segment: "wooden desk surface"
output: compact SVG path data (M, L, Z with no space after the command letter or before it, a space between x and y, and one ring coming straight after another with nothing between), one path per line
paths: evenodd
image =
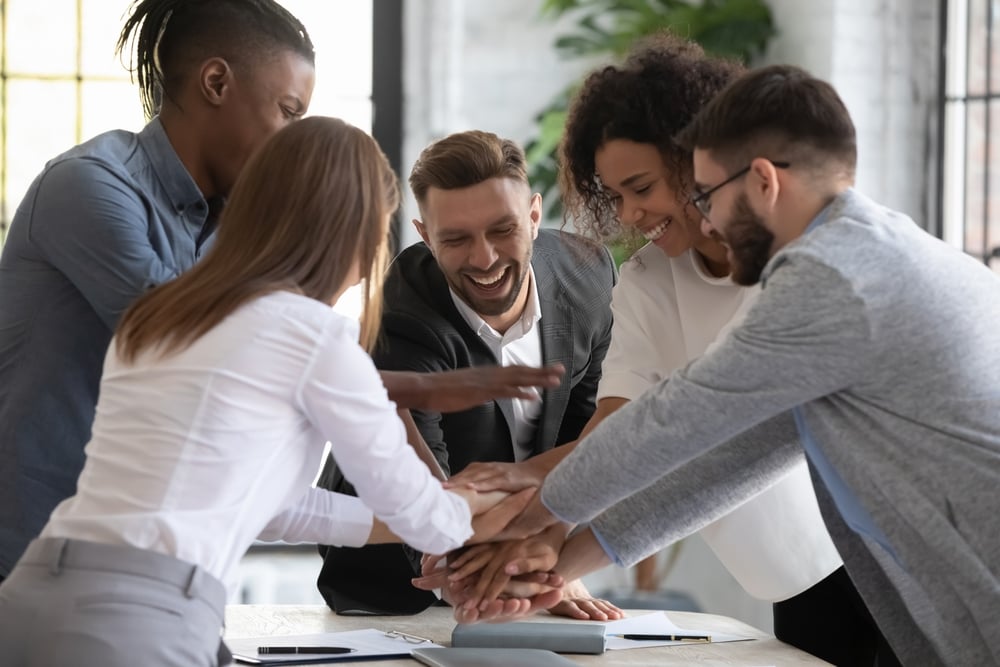
M668 612L668 617L682 627L695 627L713 632L736 634L757 638L751 641L610 651L600 655L569 655L565 657L581 665L632 666L648 665L665 666L675 665L763 667L767 666L824 665L828 663L779 641L772 636L735 619L716 615L685 612ZM439 644L448 646L454 623L450 608L435 607L415 616L338 616L322 605L229 605L226 610L226 638L278 635L305 634L372 628L387 631L392 629L429 638ZM382 661L367 661L363 664L413 666L417 663L408 658ZM567 621L540 614L532 619L542 622ZM633 610L629 615L640 615L649 611Z

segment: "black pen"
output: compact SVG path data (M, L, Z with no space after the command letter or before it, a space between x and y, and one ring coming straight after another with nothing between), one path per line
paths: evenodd
M630 640L651 641L688 641L711 642L711 636L707 635L671 635L649 634L624 634L615 636Z
M354 652L356 649L346 647L328 646L303 646L299 647L291 646L265 646L257 648L257 654L340 654Z

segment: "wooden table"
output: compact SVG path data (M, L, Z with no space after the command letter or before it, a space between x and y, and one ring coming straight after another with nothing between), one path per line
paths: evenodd
M695 627L715 633L737 634L756 638L750 641L609 651L601 655L567 655L569 659L581 665L628 666L653 665L660 666L683 665L703 667L739 665L749 667L808 665L829 665L823 661L779 641L772 636L735 619L716 615L685 612L668 612L668 616L680 627ZM229 605L226 611L226 638L318 633L373 628L385 631L394 630L429 638L441 645L450 646L450 635L455 624L449 607L433 607L416 616L338 616L322 605ZM363 664L413 666L418 664L409 658L379 661L367 661ZM567 621L540 614L532 619L541 622ZM627 612L631 615L640 615L649 611L640 610Z

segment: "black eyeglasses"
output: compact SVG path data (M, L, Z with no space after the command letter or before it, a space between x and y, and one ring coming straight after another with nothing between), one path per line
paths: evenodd
M726 185L747 174L750 170L752 165L747 165L715 186L691 198L690 201L702 215L707 218L711 210L710 196L718 190ZM789 162L772 162L772 165L776 168L782 169L791 167Z

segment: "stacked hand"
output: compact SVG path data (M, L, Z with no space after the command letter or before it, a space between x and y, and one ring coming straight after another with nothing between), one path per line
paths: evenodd
M524 494L532 494L531 502L516 522L522 527L507 528L502 534L515 534L518 538L477 545L453 554L442 567L442 557L429 557L424 560L423 577L414 580L414 585L425 590L442 589L445 599L455 607L456 620L465 623L481 621L507 621L546 609L553 613L583 620L608 620L622 617L622 613L617 607L603 600L592 598L584 585L578 580L564 586L563 578L554 571L569 527L556 521L543 507L532 489L523 489L512 496L520 506ZM544 524L544 530L535 528Z
M451 488L450 491L462 497L468 502L472 516L473 535L465 544L476 544L496 538L527 506L533 495L533 491L529 488L513 494L502 491L479 492L467 487Z

